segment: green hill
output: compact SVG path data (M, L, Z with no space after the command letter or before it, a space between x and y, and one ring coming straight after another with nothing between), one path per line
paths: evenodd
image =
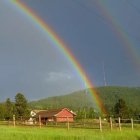
M67 107L75 110L79 108L88 107L93 107L94 105L94 103L91 97L90 93L86 93L85 90L81 90L67 95L51 97L43 99L37 101L33 101L29 103L30 107L33 109L39 109L54 108ZM119 98L120 98L124 99L126 103L129 108L136 109L140 111L140 87L97 87L95 89L98 95L102 101L106 109L110 112Z
M76 108L88 106L92 106L93 102L92 104L92 101L90 101L89 97L86 92L86 95L84 90L81 91L78 91L67 95L59 96L50 97L36 101L33 101L29 103L30 107L33 108L39 109L48 108L58 108L65 107L72 108Z
M115 104L118 100L120 98L124 99L124 102L125 100L127 107L128 105L128 108L134 109L138 109L140 112L140 87L98 87L100 88L96 88L96 90L98 93L98 94L103 102L103 103L106 108L106 109L110 111Z

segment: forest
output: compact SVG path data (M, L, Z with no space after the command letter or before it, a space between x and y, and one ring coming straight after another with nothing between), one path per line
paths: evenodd
M79 91L69 94L60 96L50 97L43 99L42 99L35 101L30 101L25 97L23 93L17 93L15 96L15 100L11 102L10 98L7 98L5 102L0 103L0 119L12 119L12 115L15 114L17 118L22 116L23 117L29 117L30 115L30 111L34 109L52 109L63 108L65 107L70 109L74 111L77 115L77 119L84 118L94 118L100 116L105 116L109 117L109 116L113 117L130 118L134 118L139 119L140 117L140 101L139 103L140 97L140 88L138 87L113 87L110 86L106 87L96 87L95 89L97 94L100 98L107 112L106 114L103 113L98 111L90 93L88 93L88 90L83 90Z

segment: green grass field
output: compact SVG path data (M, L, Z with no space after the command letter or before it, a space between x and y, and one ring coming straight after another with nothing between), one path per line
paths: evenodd
M0 126L0 140L140 140L140 129L131 131L131 129L125 129L120 132L119 130L112 130L114 131L107 130L103 130L103 132L98 131L100 130L91 129L87 129L71 128L68 130L65 128L48 128L30 127L15 127L15 128L11 126Z

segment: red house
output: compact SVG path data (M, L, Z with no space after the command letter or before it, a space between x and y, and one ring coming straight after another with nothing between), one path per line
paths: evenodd
M62 109L49 110L43 111L38 112L37 115L38 119L40 116L42 123L51 122L69 122L67 121L72 122L74 121L74 118L76 115L74 112L66 108L62 108Z

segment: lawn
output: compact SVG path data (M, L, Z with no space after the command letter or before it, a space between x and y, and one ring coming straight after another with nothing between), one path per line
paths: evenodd
M68 130L65 128L48 128L30 127L15 127L15 128L11 126L0 126L0 140L140 140L140 129L136 130L127 129L123 129L121 132L118 130L112 130L114 131L107 130L103 130L103 132L98 131L100 130L94 129L85 129L75 128L71 128Z

